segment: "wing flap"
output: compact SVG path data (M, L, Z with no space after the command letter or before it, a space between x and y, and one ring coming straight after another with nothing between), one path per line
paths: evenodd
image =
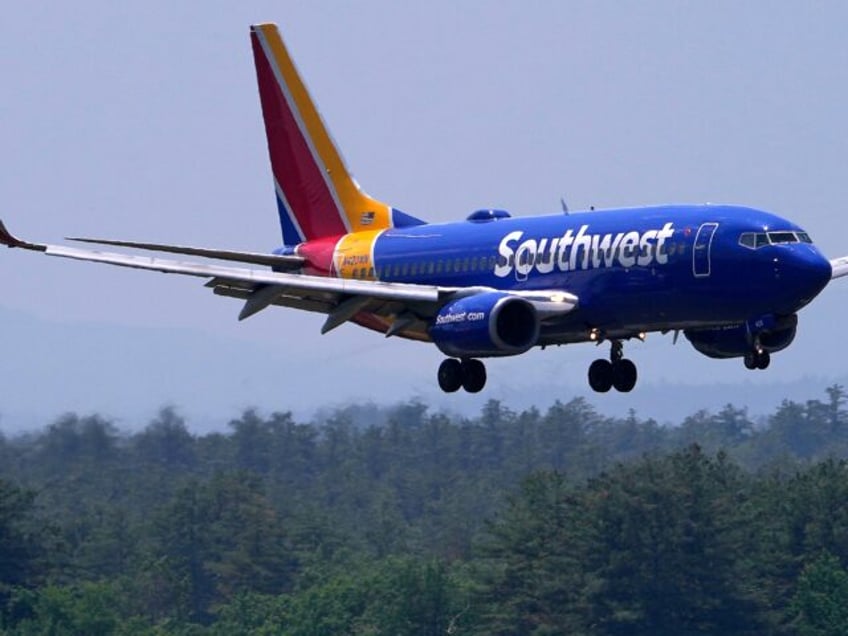
M333 302L318 300L307 297L299 297L282 294L284 295L277 296L271 304L277 306L302 310L316 313L327 314L332 310L334 306ZM246 300L250 294L249 290L221 285L214 288L213 293L220 296Z

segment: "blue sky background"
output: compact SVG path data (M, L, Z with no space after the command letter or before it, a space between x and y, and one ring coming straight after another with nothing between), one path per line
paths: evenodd
M31 239L59 243L65 235L92 235L252 250L272 250L280 240L248 35L249 23L276 21L349 166L368 193L432 222L460 219L478 207L504 207L517 215L556 212L562 195L572 209L672 202L731 202L768 209L800 223L829 257L848 254L848 125L844 114L848 81L848 4L777 2L386 2L118 3L95 0L83 3L19 3L4 8L0 28L0 214L14 232ZM599 351L585 344L490 362L490 382L482 397L439 394L434 375L441 356L434 347L383 338L350 325L320 337L321 316L273 309L238 324L239 302L215 297L194 279L123 270L6 250L0 252L0 428L70 410L101 410L130 424L170 401L196 420L229 417L245 406L302 411L351 399L390 402L416 397L449 409L471 412L490 396L519 406L587 393L585 371ZM636 411L659 418L750 396L752 407L777 403L800 387L848 380L842 323L848 310L848 284L838 281L801 313L798 339L765 373L748 373L739 361L713 361L659 334L626 349L641 371L635 393L590 398L602 412Z

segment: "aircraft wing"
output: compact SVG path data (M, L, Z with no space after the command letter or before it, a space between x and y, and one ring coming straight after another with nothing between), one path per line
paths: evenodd
M453 287L326 277L287 272L209 264L28 242L13 236L0 221L0 244L41 252L47 255L132 268L192 276L209 279L207 284L216 294L243 299L245 304L239 315L240 321L274 304L328 314L321 333L326 333L363 311L391 319L383 325L388 336L402 333L410 337L426 338L426 320L436 314L439 308L450 299L490 290L476 287ZM303 258L271 255L266 262L260 254L104 239L84 239L89 242L182 254L259 264L282 264L286 267L303 263ZM513 292L532 303L543 320L570 312L577 306L577 297L560 290Z
M832 279L842 277L848 275L848 256L837 258L830 261L832 269Z
M73 237L68 237L68 240L79 242L102 245L106 245L161 252L190 255L213 259L271 266L277 269L292 270L298 269L303 266L305 258L295 255L283 255L203 248L153 243L108 239Z

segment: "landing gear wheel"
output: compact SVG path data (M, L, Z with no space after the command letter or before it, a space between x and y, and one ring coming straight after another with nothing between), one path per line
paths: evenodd
M486 383L487 377L485 366L480 360L474 359L466 359L461 361L462 386L468 393L477 393L483 389Z
M463 385L463 372L462 365L459 360L452 358L448 358L441 363L438 370L438 382L440 387L444 392L449 393L455 392Z
M588 377L590 386L595 392L604 393L609 391L613 384L613 367L612 363L604 359L597 359L589 366Z
M617 391L626 393L631 391L635 386L637 379L637 369L635 364L629 359L621 359L612 366L612 383Z
M756 369L765 370L770 364L770 355L768 351L756 352L757 351L744 355L744 364L747 369L752 370Z

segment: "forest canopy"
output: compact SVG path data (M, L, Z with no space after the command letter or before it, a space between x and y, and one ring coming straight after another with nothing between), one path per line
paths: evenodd
M414 401L387 408L356 405L334 409L315 421L299 422L290 413L245 411L222 432L194 434L176 409L164 408L139 432L123 432L105 416L66 414L35 433L0 436L0 634L305 634L841 634L848 623L848 420L843 387L831 386L821 399L783 403L772 413L755 421L730 403L715 412L699 411L673 427L638 417L607 418L582 399L519 411L490 400L475 417L451 416Z

